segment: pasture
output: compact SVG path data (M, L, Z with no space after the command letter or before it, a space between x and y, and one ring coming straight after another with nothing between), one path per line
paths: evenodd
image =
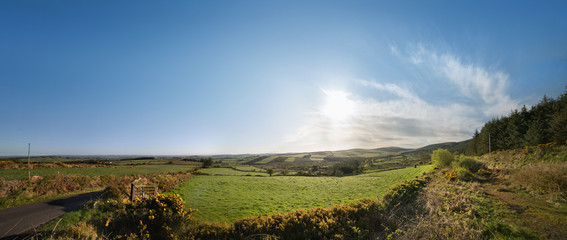
M203 168L205 169L200 169L199 172L206 173L212 175L234 176L269 176L269 175L265 170L261 172L263 170L259 169L256 171L251 171L253 170L247 171L243 170L239 171L229 168ZM256 169L258 168L248 167L248 169ZM245 167L238 167L237 169L243 168L246 169Z
M354 200L366 197L381 197L386 189L398 182L419 176L424 172L431 170L432 166L428 165L394 170L342 177L312 177L290 176L265 177L245 176L197 176L183 184L176 190L187 203L187 207L199 210L194 215L199 221L218 221L231 222L237 219L249 216L265 215L278 212L282 213L300 209L308 209L316 207L327 207L337 204L349 203ZM229 169L222 170L216 169L202 169L211 173L217 171L230 172Z

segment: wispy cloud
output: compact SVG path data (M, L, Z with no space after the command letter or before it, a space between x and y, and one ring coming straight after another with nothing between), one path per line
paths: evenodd
M371 90L372 94L363 96L356 93L339 89L329 90L322 89L326 97L341 97L342 99L332 99L325 102L345 102L340 106L324 105L309 115L307 122L297 133L287 137L287 144L301 150L320 149L324 150L360 147L397 146L408 147L416 147L428 144L449 141L457 141L469 138L472 131L481 126L486 119L508 113L512 109L518 106L517 101L512 100L507 92L509 77L504 71L490 71L476 64L463 62L459 57L446 53L441 54L419 45L403 53L398 47L390 46L393 55L399 57L422 72L438 80L437 86L450 86L457 89L462 96L461 100L448 99L449 104L437 105L413 92L409 84L384 83L370 80L353 80L354 84ZM349 114L337 118L327 112L334 108L338 108L337 112ZM371 97L371 96L393 96L387 99Z
M463 96L473 99L480 99L484 114L491 116L499 116L508 113L511 109L515 108L519 105L518 101L512 100L507 92L507 88L509 84L509 76L506 72L499 70L490 70L477 64L464 62L460 58L453 54L447 53L439 53L428 49L419 45L409 52L407 57L408 61L426 71L432 72L442 78L457 86ZM400 55L398 51L393 52L393 54Z

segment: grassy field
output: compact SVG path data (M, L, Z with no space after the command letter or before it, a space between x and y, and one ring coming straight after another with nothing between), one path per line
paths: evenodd
M187 203L187 207L198 209L195 215L201 221L222 221L231 222L236 219L249 216L264 215L277 212L287 212L297 209L308 209L316 207L328 207L336 204L347 203L363 197L381 197L385 190L395 183L420 176L424 172L430 170L433 166L422 166L415 168L409 168L344 177L301 177L297 176L283 177L210 176L196 176L181 186L176 192L180 194Z
M261 171L265 172L265 170L263 169L252 166L238 165L239 166L234 166L234 168L235 168L242 171L257 172L263 172Z
M185 164L181 165L170 164L156 165L143 165L125 166L97 168L54 168L32 169L30 174L33 176L45 176L61 174L70 175L98 176L107 175L114 175L121 176L125 175L158 173L182 171L187 170L192 170L201 164L196 163L192 165ZM0 171L0 177L5 180L28 179L28 169L4 169Z
M207 173L211 175L235 176L244 176L248 175L255 176L270 176L264 171L265 172L260 172L260 170L253 172L238 171L230 168L206 168L204 169L200 169L199 172ZM239 169L243 167L238 167Z

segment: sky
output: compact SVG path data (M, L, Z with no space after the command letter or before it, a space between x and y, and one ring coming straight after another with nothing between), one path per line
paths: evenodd
M558 97L567 87L567 8L566 1L216 1L25 1L7 0L0 3L0 156L25 155L31 142L32 155L182 155L298 152L396 146L414 148L436 143L466 140L487 121L507 114L520 107L536 105L543 96Z

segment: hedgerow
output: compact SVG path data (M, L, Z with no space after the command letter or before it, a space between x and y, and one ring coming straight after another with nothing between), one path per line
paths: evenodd
M100 176L68 175L61 174L44 177L35 176L28 180L13 180L7 181L0 178L0 207L10 207L15 201L27 201L32 200L37 197L46 197L54 195L97 188L106 187L102 195L106 198L119 198L124 197L128 194L131 182L137 179L146 179L147 181L157 185L162 192L170 191L192 176L190 172L184 171L172 173L151 174L140 176L133 175L127 176L104 175Z
M382 200L383 205L387 207L393 207L401 205L406 204L415 198L419 192L420 189L425 185L426 181L421 179L415 179L411 180L407 180L397 184L388 189Z
M250 217L238 220L229 225L227 224L215 224L207 223L192 225L184 235L184 239L244 239L252 236L275 237L282 239L364 239L370 236L372 233L381 229L380 213L384 207L375 199L366 199L362 199L350 205L337 205L327 208L318 208L306 210L301 209L288 213L277 213L265 216Z

